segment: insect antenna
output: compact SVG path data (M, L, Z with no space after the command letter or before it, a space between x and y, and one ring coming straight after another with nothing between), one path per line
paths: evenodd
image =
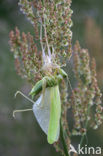
M69 77L67 75L67 80L69 84L71 90L73 93L73 90Z
M42 56L44 61L45 55L45 51L43 47L42 38L42 20L41 20L40 33L40 41L42 52Z
M47 47L48 51L48 54L51 59L51 53L49 45L48 40L47 34L45 21L44 13L43 11L44 22L43 27L44 25L44 30L46 42Z

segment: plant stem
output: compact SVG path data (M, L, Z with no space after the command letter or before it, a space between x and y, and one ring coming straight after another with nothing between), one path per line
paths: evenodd
M85 125L85 129L87 129L88 123L88 116L90 113L90 109L91 105L89 104L87 112L87 116ZM82 136L80 143L80 148L82 145L84 140L85 134L85 132Z
M60 120L60 134L63 147L65 155L66 156L70 156L68 152L68 150L65 140L63 132L62 122Z
M82 146L85 136L85 134L83 134L80 142L80 148ZM85 128L86 130L88 122L88 121L86 121Z

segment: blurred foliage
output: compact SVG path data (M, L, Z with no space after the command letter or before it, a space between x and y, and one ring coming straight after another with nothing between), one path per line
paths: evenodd
M34 114L29 112L22 114L18 114L15 121L12 116L12 112L14 108L20 108L29 107L32 105L23 98L19 96L14 100L14 93L18 90L22 90L26 95L30 89L30 86L19 77L16 73L14 66L13 56L10 52L8 43L10 30L17 26L21 29L20 30L25 32L30 31L33 35L33 28L26 19L24 15L21 13L17 4L19 2L16 0L0 0L0 107L1 105L0 112L0 156L9 156L13 155L22 156L40 156L49 155L59 156L59 153L56 153L54 148L47 143L45 134L41 130L35 120ZM72 28L73 34L73 43L78 39L83 47L89 49L90 55L96 58L97 65L97 69L99 82L101 89L103 89L102 84L103 86L102 75L103 77L102 71L103 72L102 68L103 64L102 62L103 46L102 48L103 33L102 29L103 25L102 15L103 11L103 0L96 1L98 0L73 0L72 7L74 11L73 18L73 22L74 24ZM103 133L102 135L103 128L101 127L96 131L94 132L90 130L87 137L90 145L95 146L99 146L103 145ZM74 143L78 142L78 138L74 139L73 137ZM71 79L73 77L70 75ZM94 137L95 139L97 141L94 141Z
M97 66L97 76L99 84L100 85L102 85L103 81L102 79L103 77L103 68L102 70L103 64L103 51L102 53L103 45L103 40L102 31L101 29L95 21L95 20L91 18L87 18L85 28L85 34L86 46L90 51L90 55L96 58Z

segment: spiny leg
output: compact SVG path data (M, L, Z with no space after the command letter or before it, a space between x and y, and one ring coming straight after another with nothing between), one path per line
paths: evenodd
M20 91L17 91L15 94L15 98L19 93L21 95L29 101L34 104L34 101L28 97Z
M44 105L44 98L45 94L46 84L47 83L46 80L47 82L46 77L45 77L41 80L43 80L42 85L42 95L43 93L42 99L42 103L41 107L45 106Z
M45 106L44 105L44 99L46 86L48 84L51 86L53 86L54 83L51 81L51 79L52 78L55 78L51 76L51 78L50 77L46 76L48 77L45 77L41 80L43 80L42 83L42 92L43 96L42 99L42 103L41 107Z
M67 78L67 82L68 82L71 90L73 93L73 90L69 77L66 72L62 69L61 68L59 69L61 76L62 74L62 76Z
M15 94L15 98L16 97L18 93L19 94L21 95L29 101L34 104L34 101L32 100L21 92L19 91L18 90ZM20 112L32 111L32 109L24 109L22 110L14 110L13 112L13 116L15 119L15 113Z
M13 112L13 116L15 119L15 113L20 112L32 111L34 109L24 109L22 110L14 110Z

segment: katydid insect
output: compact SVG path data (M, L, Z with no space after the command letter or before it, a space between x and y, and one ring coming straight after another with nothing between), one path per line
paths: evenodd
M41 80L37 82L35 86L34 86L29 94L30 96L31 94L32 98L41 92L41 94L39 98L38 98L36 102L30 99L20 92L19 93L21 94L32 102L33 102L33 107L32 109L22 110L15 110L13 113L13 115L17 112L33 110L35 116L37 120L37 121L42 129L47 135L47 139L49 144L52 144L58 140L60 131L60 126L61 108L61 104L59 88L59 84L63 78L67 77L67 74L63 71L65 70L59 69L59 74L55 76L46 76Z
M34 55L32 56L36 56L29 60L31 60L30 65L29 78L32 72L33 75L34 73L33 82L34 82L35 75L40 71L41 71L40 76L41 80L36 83L29 94L30 96L31 94L32 98L37 95L40 94L40 96L35 103L32 99L30 99L22 93L18 91L16 95L19 93L33 103L33 108L31 109L20 110L16 110L13 112L13 116L14 116L16 112L30 111L32 110L39 124L42 129L47 135L48 143L52 144L58 140L60 131L60 127L61 107L61 102L59 89L59 85L62 79L66 78L68 76L67 75L64 70L63 71L60 67L61 63L61 57L59 53L57 54L55 50L56 50L56 47L53 47L53 45L49 45L48 38L48 36L46 30L45 16L43 14L43 18L39 18L40 26L40 40L42 55L39 53ZM29 48L30 47L28 43L28 52L31 49L35 49L33 48ZM20 59L22 60L22 55L20 55ZM32 69L32 65L33 63L33 68L35 68L36 69ZM33 59L36 59L36 61L33 61ZM38 13L38 18L39 16L39 11ZM28 55L28 53L25 54ZM39 65L43 64L42 65L42 66ZM44 39L45 36L45 41ZM28 78L28 73L27 76ZM37 63L37 67L36 65Z

